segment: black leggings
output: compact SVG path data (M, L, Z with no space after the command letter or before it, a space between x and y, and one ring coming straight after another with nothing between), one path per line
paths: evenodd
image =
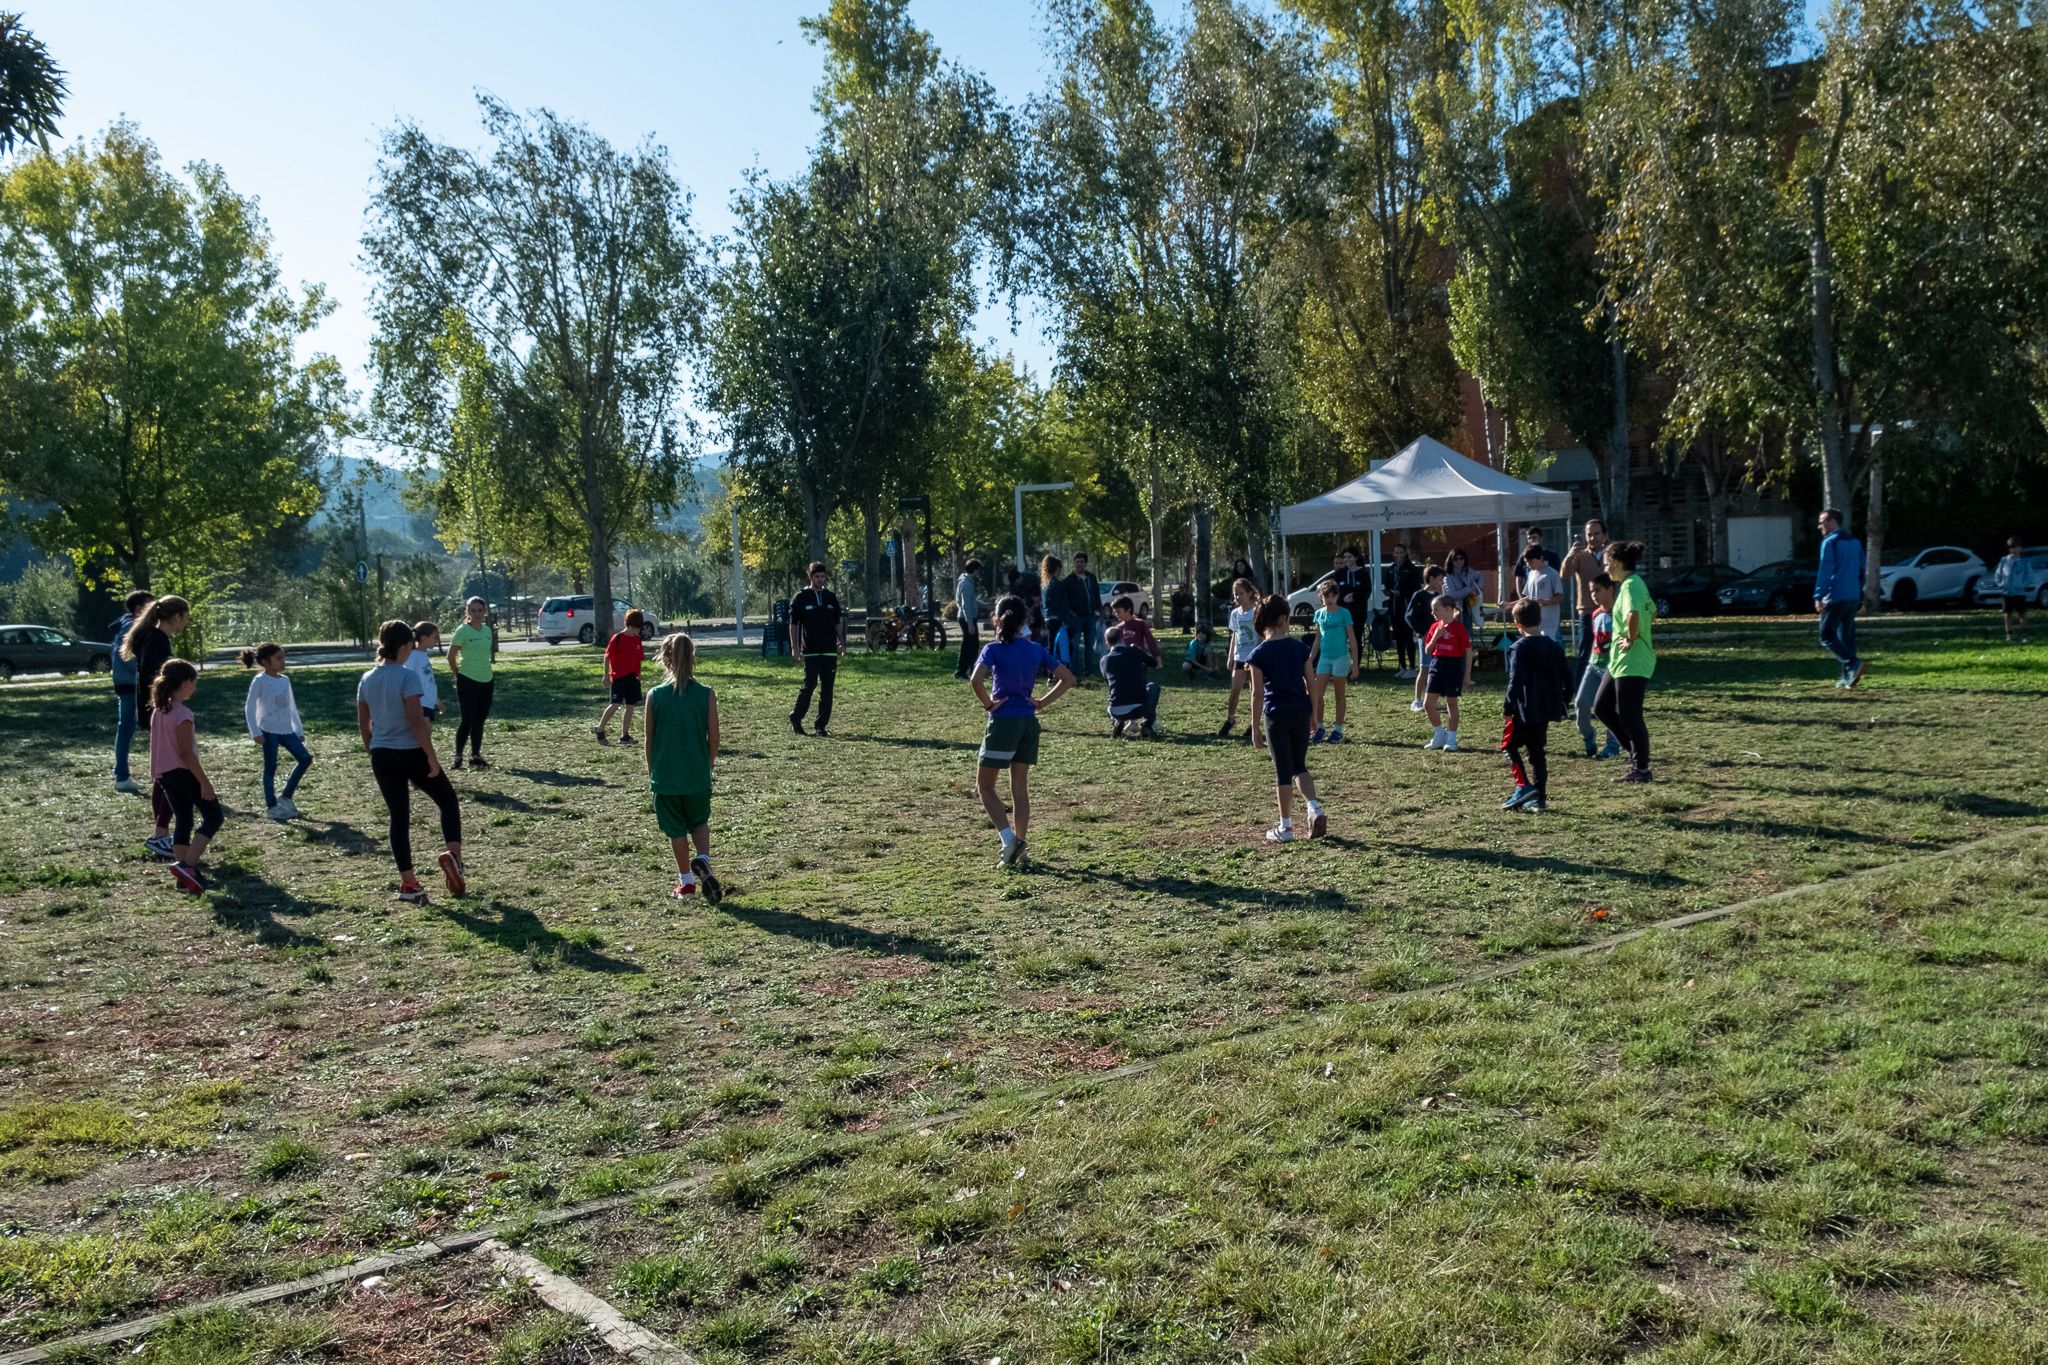
M1391 619L1397 650L1398 666L1404 670L1416 668L1418 661L1417 639L1414 632L1403 617L1396 616Z
M484 726L489 716L493 702L494 682L480 682L457 673L456 680L458 702L461 714L454 743L454 752L459 757L466 740L472 756L479 756Z
M963 678L968 677L977 661L980 647L978 628L975 622L962 619L960 623L961 633L961 643L956 668L956 675Z
M1503 747L1508 757L1514 778L1518 786L1533 787L1540 797L1547 798L1547 748L1548 722L1525 722L1511 716L1506 720Z
M1614 735L1629 756L1631 769L1646 772L1650 770L1650 740L1644 717L1644 704L1649 678L1637 676L1619 678L1610 676L1601 681L1594 700L1594 714Z
M185 846L191 842L195 810L199 816L198 835L211 840L224 822L224 811L218 799L203 799L198 779L189 769L180 768L165 773L155 780L154 788L160 791L170 806L174 826L172 838L174 846Z
M402 873L413 869L410 829L410 788L418 788L438 806L444 843L459 843L462 836L460 810L456 790L444 769L429 777L427 753L420 749L370 749L372 772L389 813L389 837L394 860Z
M1310 727L1310 713L1305 711L1292 711L1265 716L1264 726L1268 747L1274 763L1277 786L1288 787L1295 778L1306 773L1306 760Z

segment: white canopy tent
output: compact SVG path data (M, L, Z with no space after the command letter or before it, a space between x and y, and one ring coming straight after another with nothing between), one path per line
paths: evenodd
M1286 538L1290 535L1360 532L1369 533L1374 606L1380 606L1381 531L1494 523L1499 562L1498 587L1504 593L1507 568L1506 526L1510 523L1547 523L1568 526L1572 513L1571 493L1526 482L1464 456L1429 436L1421 436L1376 468L1328 492L1282 509L1278 515L1284 575L1286 571Z

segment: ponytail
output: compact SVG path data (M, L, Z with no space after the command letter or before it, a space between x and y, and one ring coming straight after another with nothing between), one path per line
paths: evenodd
M994 608L994 622L999 640L1006 644L1013 642L1018 636L1027 620L1028 612L1027 605L1021 597L1011 594L1000 598Z
M165 711L173 704L176 692L186 682L195 680L198 675L194 665L182 659L170 658L163 664L152 683L151 704L154 711Z
M677 631L664 637L659 648L659 660L665 674L671 683L680 686L694 680L695 647L693 636Z
M282 646L272 640L241 651L238 657L243 667L248 668L256 667L269 658L282 652Z
M386 621L380 628L376 654L379 662L397 662L400 651L414 643L414 631L412 626L401 620Z
M1639 541L1614 541L1605 546L1605 554L1611 557L1630 573L1634 573L1645 553L1645 545Z
M167 619L189 619L191 608L187 600L175 595L168 595L151 601L135 619L123 639L120 653L124 660L131 662L137 660L136 643L138 636L149 630L159 628L161 622Z

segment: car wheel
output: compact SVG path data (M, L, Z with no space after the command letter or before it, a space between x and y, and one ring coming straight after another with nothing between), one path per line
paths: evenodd
M1790 608L1789 599L1783 591L1776 591L1771 594L1765 605L1765 611L1767 615L1779 616L1787 614Z
M1966 581L1959 599L1959 603L1964 606L1970 605L1975 599L1979 580L1974 576Z
M654 625L644 621L639 633L643 642L652 641L656 636L656 629Z
M1668 597L1656 598L1653 604L1657 616L1661 618L1668 618L1674 615L1672 603Z
M94 654L87 660L86 672L95 674L110 672L111 668L111 657L104 654Z
M1914 606L1918 599L1918 586L1912 579L1901 579L1894 587L1890 604L1897 609L1908 609Z
M580 643L587 645L594 643L595 634L593 625L585 624L578 632L578 639Z
M560 643L560 637L542 637L543 642L552 647Z
M2044 609L2048 609L2048 585L2044 585L2036 594L2036 605Z
M10 681L14 676L15 670L11 662L0 660L0 682Z

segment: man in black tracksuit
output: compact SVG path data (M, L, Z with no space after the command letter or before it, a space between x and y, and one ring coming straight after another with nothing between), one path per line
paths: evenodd
M820 692L813 734L825 736L831 716L837 665L845 650L843 612L837 596L826 586L828 571L823 562L813 562L806 567L810 586L793 597L790 608L791 650L804 660L804 680L789 721L797 734L805 734L804 721L815 689Z

